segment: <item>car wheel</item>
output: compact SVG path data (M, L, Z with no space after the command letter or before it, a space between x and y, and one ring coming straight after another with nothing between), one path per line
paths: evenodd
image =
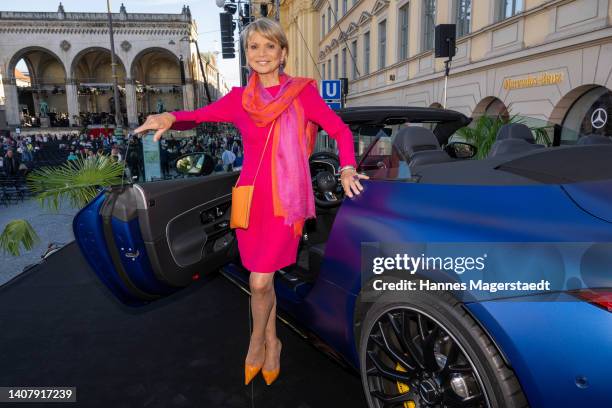
M497 349L475 321L448 292L414 292L406 300L389 302L379 301L373 304L364 317L360 334L359 351L361 377L367 402L370 408L414 408L427 407L447 408L455 407L520 408L529 407L514 372L508 368Z

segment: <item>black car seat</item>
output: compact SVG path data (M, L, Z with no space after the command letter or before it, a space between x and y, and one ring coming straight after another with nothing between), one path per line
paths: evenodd
M587 135L584 135L579 138L576 143L578 145L586 145L607 144L612 144L612 139L609 137L601 135L595 134L591 134Z
M427 164L441 163L454 161L440 146L438 140L433 132L426 128L418 126L409 126L399 130L394 141L394 145L404 156L408 161L410 167Z
M493 157L503 155L508 155L526 152L545 147L542 145L536 144L534 137L529 127L521 123L510 123L502 126L499 130L496 136L496 140L492 146L488 154L488 157Z

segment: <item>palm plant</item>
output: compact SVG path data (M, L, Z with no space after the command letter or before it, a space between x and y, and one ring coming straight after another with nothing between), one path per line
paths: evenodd
M99 193L99 188L121 183L124 169L123 163L117 162L108 155L96 155L88 158L79 157L75 160L66 162L59 166L53 167L43 167L34 171L27 176L26 182L28 187L43 208L47 207L54 211L58 211L63 200L67 199L72 207L81 208L91 201ZM0 235L0 249L14 256L19 256L21 245L26 250L30 250L36 242L40 240L32 226L26 220L18 219L9 222Z
M506 124L511 123L522 123L528 125L534 136L536 143L550 146L551 142L548 131L549 126L529 126L526 119L517 115L505 116L489 116L483 115L474 120L470 125L457 130L456 135L477 147L476 159L483 159L487 156L492 146L501 127Z
M25 250L31 250L36 243L40 240L32 226L31 226L26 220L20 219L9 221L0 236L0 246L4 252L18 257L20 253L20 246L23 246Z

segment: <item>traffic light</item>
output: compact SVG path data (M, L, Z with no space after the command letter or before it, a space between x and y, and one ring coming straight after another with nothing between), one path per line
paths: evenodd
M234 3L225 3L223 7L225 11L226 12L233 15L237 10L237 5Z
M243 6L242 21L243 26L244 26L248 25L251 21L251 12L250 5L247 3L246 2Z
M232 14L223 11L220 15L221 38L222 52L222 57L225 59L235 58L234 37L234 32L235 26L233 20Z

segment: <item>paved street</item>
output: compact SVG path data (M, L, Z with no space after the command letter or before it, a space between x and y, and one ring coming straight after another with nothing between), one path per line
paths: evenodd
M40 262L41 258L50 243L66 244L74 240L72 229L72 219L78 210L71 207L64 202L57 213L43 208L36 200L30 199L20 203L7 206L0 206L0 229L3 230L6 224L12 220L19 219L26 219L33 227L41 240L29 251L22 251L21 256L15 257L9 254L0 252L0 286L21 272L25 267Z
M248 343L248 296L219 274L207 277L169 297L138 308L130 308L119 303L101 283L82 257L74 242L49 257L44 263L33 268L0 288L0 325L3 331L0 341L0 383L4 386L76 386L77 403L66 404L71 407L154 407L241 408L258 407L293 408L366 407L359 376L344 369L302 339L284 324L278 324L279 336L283 342L281 376L268 388L259 374L250 386L244 386L243 365ZM49 404L24 404L30 406L45 406Z

